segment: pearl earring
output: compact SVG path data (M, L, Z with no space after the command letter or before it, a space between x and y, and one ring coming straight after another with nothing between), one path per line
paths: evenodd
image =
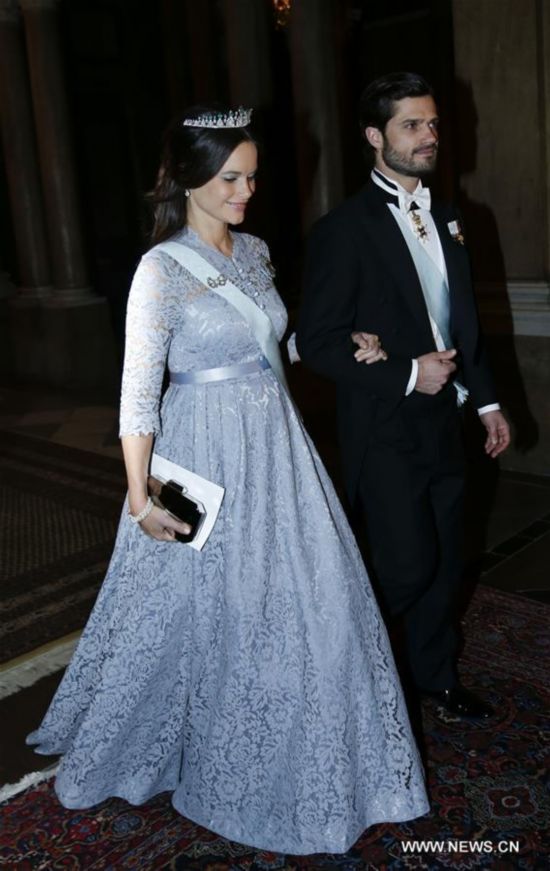
M187 199L190 195L190 191L189 189L185 189L184 194L185 192L185 196Z

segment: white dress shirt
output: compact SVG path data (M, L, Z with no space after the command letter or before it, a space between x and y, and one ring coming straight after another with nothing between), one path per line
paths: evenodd
M420 179L413 193L408 192L397 181L389 178L376 169L372 171L371 177L374 183L394 196L398 198L399 205L388 202L387 204L402 233L407 233L407 225L411 229L439 270L447 286L448 282L447 270L440 238L434 221L430 211L430 200L429 189L424 187ZM415 388L418 376L418 360L413 358L410 377L404 394L408 396ZM437 350L442 351L447 350L435 321L428 315ZM411 213L411 202L415 203L415 212L419 217L426 231L426 235L422 237L418 236L416 224ZM479 415L501 408L498 402L481 407L477 410Z

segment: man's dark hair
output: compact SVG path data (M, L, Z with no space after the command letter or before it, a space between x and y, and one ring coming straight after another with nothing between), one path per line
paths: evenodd
M387 74L371 82L362 93L359 103L359 122L363 135L366 128L370 126L378 128L383 134L388 122L394 114L394 103L407 97L434 96L433 87L419 74L408 72L396 72Z

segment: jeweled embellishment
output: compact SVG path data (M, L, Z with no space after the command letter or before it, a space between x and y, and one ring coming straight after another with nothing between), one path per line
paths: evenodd
M195 118L186 118L182 121L183 126L208 128L217 129L240 128L250 125L252 110L239 107L238 109L223 113L212 112L203 114Z
M227 283L227 279L224 275L220 274L217 278L207 277L207 283L209 287L214 288L223 286Z
M448 228L450 233L453 240L454 241L462 245L464 245L465 242L461 226L459 222L455 220L448 223Z
M428 239L428 230L422 220L421 216L416 211L412 210L409 213L413 222L414 227L414 231L418 238L423 241Z

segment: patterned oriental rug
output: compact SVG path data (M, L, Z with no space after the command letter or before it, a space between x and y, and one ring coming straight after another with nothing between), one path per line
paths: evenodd
M320 855L299 858L262 852L226 841L174 813L166 794L139 808L119 800L110 800L92 810L75 812L63 809L56 801L50 780L30 788L0 806L0 866L25 871L29 869L174 869L181 871L293 871L300 869L337 869L341 871L423 869L530 869L549 868L550 849L550 800L547 789L549 672L548 667L548 627L550 607L482 586L475 594L464 623L466 643L461 663L464 683L497 705L498 714L488 723L468 723L446 716L429 701L423 709L432 810L430 815L408 824L375 826L344 856Z
M115 459L14 433L0 432L0 617L2 625L0 644L0 664L83 627L105 574L126 489L123 463Z

